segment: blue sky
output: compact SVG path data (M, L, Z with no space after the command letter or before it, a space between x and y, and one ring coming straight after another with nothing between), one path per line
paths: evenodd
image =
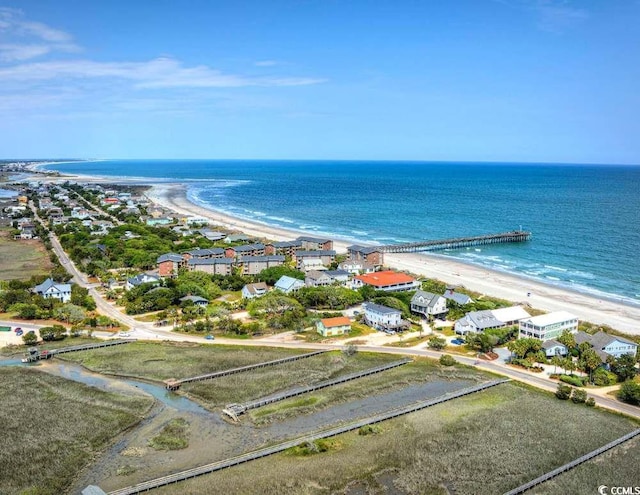
M272 0L268 1L164 0L16 0L0 4L0 158L57 157L112 158L211 158L440 160L608 163L640 164L640 0L476 0L428 1Z

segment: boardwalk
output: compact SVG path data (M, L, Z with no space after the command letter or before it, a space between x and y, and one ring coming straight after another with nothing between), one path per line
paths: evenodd
M81 351L126 344L137 341L134 339L129 339L127 340L108 340L103 342L70 346L57 349L39 351L28 354L26 358L22 360L25 362L34 362L40 360L48 359L56 355L65 353Z
M386 253L403 253L423 251L431 251L449 249L453 249L492 244L505 243L525 242L531 239L531 232L523 231L512 231L503 233L477 236L418 242L378 246L377 248Z
M505 495L518 495L524 493L532 488L545 482L601 454L612 449L617 446L634 438L640 434L640 429L637 429L601 447L578 458L545 474L506 493Z
M484 390L509 381L504 379L493 381L470 387L432 399L418 402L407 406L382 413L354 422L329 429L244 454L228 459L205 465L110 492L109 495L133 495L171 484L214 472L274 454L305 443L327 438L358 429L363 426L377 423L427 408L441 403Z
M335 379L320 382L312 385L299 387L273 395L242 404L229 404L223 412L233 419L237 421L239 416L249 410L257 408L289 398L347 382L395 368L411 362L411 359L405 359L397 361L365 370L344 375Z
M182 379L177 380L175 379L166 380L165 385L168 390L174 391L179 389L182 384L199 381L208 380L243 372L259 368L276 365L308 358L328 352L328 350L320 350L313 352L274 360L240 367L206 374Z

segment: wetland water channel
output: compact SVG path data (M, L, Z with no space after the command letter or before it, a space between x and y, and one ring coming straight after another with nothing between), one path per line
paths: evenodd
M98 484L105 492L175 472L235 456L270 444L295 438L345 422L366 417L418 401L437 397L471 385L473 381L462 379L435 379L333 405L308 414L303 414L257 427L249 420L233 425L223 420L220 413L210 411L184 396L168 391L163 385L91 372L77 364L55 360L26 365L17 360L0 360L0 366L35 366L45 372L114 393L151 395L156 403L149 412L140 411L145 418L130 430L119 436L111 447L80 475L69 493L78 493L89 484ZM176 418L186 419L190 426L189 447L183 450L159 451L149 448L149 442L167 423Z

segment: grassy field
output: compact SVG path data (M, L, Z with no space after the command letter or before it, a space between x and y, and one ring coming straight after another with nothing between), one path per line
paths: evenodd
M16 279L25 280L35 275L44 275L50 272L53 267L45 248L39 240L27 240L15 241L10 238L10 230L3 227L0 231L0 280L11 280Z
M491 494L502 493L624 434L637 426L630 419L558 400L554 397L510 382L498 387L380 424L378 430L366 435L353 432L336 437L321 445L324 452L310 453L308 449L297 449L158 490L159 495L194 495L206 492L207 487L215 486L218 493L275 494L386 493L384 486L392 487L397 494ZM637 457L625 459L621 456L614 463L605 457L600 461L602 479L615 480L617 471L623 463L626 474L637 472ZM576 472L576 479L565 480L562 493L597 493L597 485L584 484L584 479L592 477L591 473L581 476ZM353 491L345 490L353 482Z
M32 495L56 495L64 493L75 475L119 433L138 422L151 405L151 399L113 394L27 368L0 368L0 408L2 420L2 434L0 438L0 493L7 495L21 493Z
M82 364L92 371L161 381L171 378L179 379L266 361L302 354L307 351L272 348L243 347L186 343L164 343L136 342L130 344L64 355L64 359Z
M604 485L609 487L618 486L626 487L631 486L640 486L640 477L637 462L640 457L640 438L636 438L553 479L532 490L531 494L560 495L571 493L597 493L597 487Z

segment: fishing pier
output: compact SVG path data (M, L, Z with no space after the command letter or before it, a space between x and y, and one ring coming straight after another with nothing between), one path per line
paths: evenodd
M505 243L516 243L529 241L532 235L531 232L519 230L509 232L476 236L427 241L378 246L376 248L385 253L407 253L423 251L431 251L464 248L469 247Z

